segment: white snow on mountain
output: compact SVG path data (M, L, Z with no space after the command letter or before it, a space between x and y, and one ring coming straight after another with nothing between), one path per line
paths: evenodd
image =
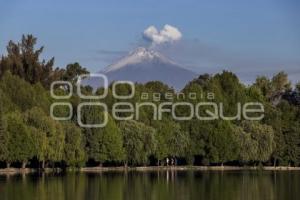
M113 81L122 80L120 81L126 80L141 83L145 83L151 81L160 81L170 86L177 90L182 89L188 82L197 77L197 74L185 68L171 60L166 57L160 53L143 47L140 47L135 50L131 52L126 56L102 70L99 73L105 74L108 78L110 84ZM92 79L87 80L87 84L93 86L94 88L101 86L96 79L90 78Z
M161 54L155 51L146 49L147 48L142 47L138 47L137 49L131 52L126 56L121 59L115 63L105 68L102 72L104 73L108 73L114 71L131 64L135 64L139 63L152 61L156 60L160 60L162 62L175 64L176 66L176 63L165 57Z

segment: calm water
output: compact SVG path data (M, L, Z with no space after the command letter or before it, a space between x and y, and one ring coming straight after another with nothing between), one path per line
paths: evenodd
M91 173L71 173L56 175L42 175L32 174L30 175L0 176L0 200L13 200L17 199L28 200L42 200L46 199L57 200L63 200L67 199L74 200L85 199L89 200L96 199L111 200L126 199L130 200L137 199L139 200L148 199L154 200L159 199L166 199L170 200L177 199L211 199L222 200L226 199L230 200L241 199L245 200L250 199L258 200L277 199L289 200L292 199L300 199L300 172L265 172L247 171L207 172L197 172L193 171L183 172L165 172L133 172L123 173L119 172Z

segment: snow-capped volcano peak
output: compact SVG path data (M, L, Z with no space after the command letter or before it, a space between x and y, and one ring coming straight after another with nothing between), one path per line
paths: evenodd
M160 81L173 87L178 90L183 88L186 83L187 83L197 76L197 74L193 72L188 70L176 63L167 58L160 53L156 51L147 48L139 47L118 61L110 65L100 72L106 75L110 83L114 81L130 81L140 83L145 83L151 81ZM99 80L92 78L86 82L95 88L100 87Z
M174 62L168 59L158 52L142 47L138 47L138 48L131 52L126 56L122 58L118 61L117 62L110 65L103 70L104 73L106 73L114 71L120 69L125 66L132 64L136 64L144 62L153 62L154 60L157 61L162 62L175 64Z

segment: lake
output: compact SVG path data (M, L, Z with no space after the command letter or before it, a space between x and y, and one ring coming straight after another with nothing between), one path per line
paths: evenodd
M85 199L90 200L94 199L113 200L126 199L131 200L135 199L140 200L147 199L151 200L162 199L203 199L230 200L241 199L245 200L249 199L258 200L279 199L288 200L300 198L300 171L165 171L141 172L131 171L129 172L75 173L45 174L10 175L0 175L0 200L13 200L17 199L24 200L63 200L67 199L74 200Z

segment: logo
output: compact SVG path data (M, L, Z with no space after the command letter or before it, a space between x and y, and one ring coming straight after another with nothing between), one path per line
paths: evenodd
M164 94L158 93L151 93L142 92L139 97L142 101L133 103L131 102L127 102L124 100L131 100L136 96L135 84L130 81L116 81L111 84L112 96L116 101L111 108L111 116L116 120L139 120L141 108L148 107L152 109L153 113L153 120L162 120L164 112L170 114L175 121L183 121L195 119L204 121L217 120L243 120L241 119L256 121L260 120L264 118L264 107L262 103L258 102L237 103L235 106L236 114L233 116L225 116L223 102L219 103L213 102L215 93L209 92L205 95L201 94L200 97L195 93L192 92L187 94L183 93L178 93L174 94L170 92ZM108 78L103 74L85 74L78 76L76 87L76 92L81 101L77 107L76 113L78 126L85 128L101 128L106 126L108 122L108 106L100 100L107 98L108 92ZM50 93L52 98L59 101L52 104L50 108L50 116L55 120L71 120L73 117L73 107L71 103L66 101L73 96L74 90L73 85L67 81L55 81L51 84ZM82 80L87 78L99 78L103 80L103 93L98 95L85 95L82 91ZM101 107L104 115L102 123L90 124L85 124L82 119L83 113L83 109L86 107ZM59 117L54 115L56 107L66 107L68 110L68 116ZM128 85L130 88L130 93L126 95L122 95L117 92L118 85ZM68 93L62 95L55 94L55 88L59 87ZM176 112L179 108L183 109L189 113L183 116ZM194 103L189 102L188 100L193 100L193 102L199 98L206 101ZM168 101L160 102L162 96ZM174 102L174 99L181 100Z

